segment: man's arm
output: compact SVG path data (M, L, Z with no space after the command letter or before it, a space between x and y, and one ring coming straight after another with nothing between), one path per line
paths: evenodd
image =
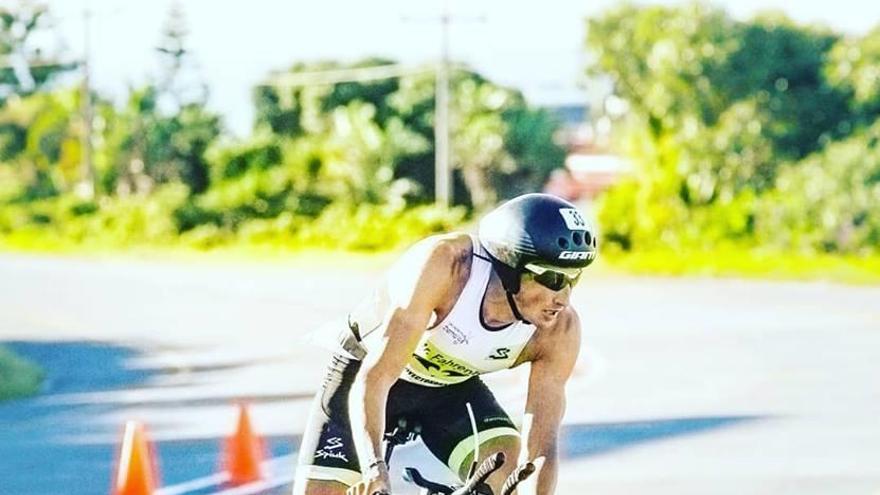
M408 296L395 302L387 317L384 331L377 346L369 351L353 384L349 398L350 418L356 448L370 493L382 489L391 492L386 467L382 463L370 470L370 466L383 459L381 447L384 432L386 403L389 390L398 378L426 328L433 312L442 302L452 284L452 274L459 254L454 244L440 239L428 252L420 273L414 273L412 277L417 277Z
M539 339L535 358L532 360L523 428L524 443L520 461L533 460L544 456L545 461L536 478L524 484L518 493L525 494L550 495L554 493L557 478L558 464L558 434L566 404L565 385L573 370L580 349L580 323L576 313L571 308L557 326Z

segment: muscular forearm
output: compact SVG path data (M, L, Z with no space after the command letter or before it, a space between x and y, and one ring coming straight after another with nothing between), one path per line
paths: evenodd
M381 443L383 438L385 418L385 406L390 386L386 381L373 377L368 373L362 373L354 382L349 396L351 424L356 448L363 471L374 461L382 459Z

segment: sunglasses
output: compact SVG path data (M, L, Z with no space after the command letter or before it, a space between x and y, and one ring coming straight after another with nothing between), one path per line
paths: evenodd
M531 278L541 285L553 291L560 291L567 285L574 287L577 283L583 270L579 268L569 268L553 267L529 263L524 266Z

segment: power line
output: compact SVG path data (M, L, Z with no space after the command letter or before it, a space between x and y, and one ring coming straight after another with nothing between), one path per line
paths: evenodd
M431 72L433 69L429 67L411 66L400 64L390 64L386 65L358 68L338 69L323 71L278 74L270 77L268 81L258 85L265 87L292 87L318 85L328 85L349 82L363 82L394 78Z

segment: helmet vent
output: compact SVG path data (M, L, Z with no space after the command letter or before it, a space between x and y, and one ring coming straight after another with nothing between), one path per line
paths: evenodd
M559 247L563 249L567 249L569 246L569 240L563 237L559 237L557 242L558 242Z
M574 232L572 235L572 239L575 245L579 246L583 244L584 240L582 234L579 232Z
M591 236L589 232L585 232L584 237L585 237L584 242L587 246L592 245L595 247L595 242L594 244L595 239Z

